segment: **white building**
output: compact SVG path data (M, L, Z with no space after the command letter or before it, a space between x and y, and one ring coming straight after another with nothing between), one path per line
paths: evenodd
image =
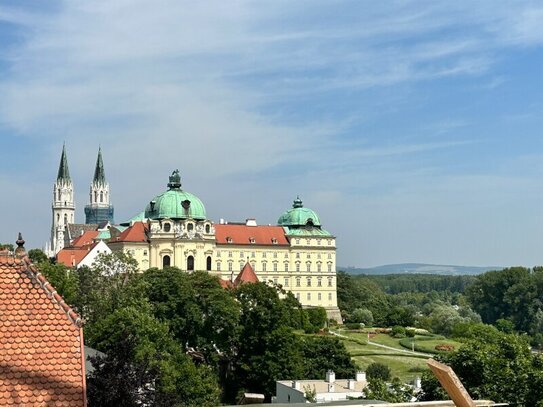
M346 400L350 397L358 398L363 396L363 391L367 384L365 372L357 372L355 379L336 379L334 371L327 371L325 380L285 380L276 382L276 396L273 400L274 403L308 403L307 395L312 395L317 403Z

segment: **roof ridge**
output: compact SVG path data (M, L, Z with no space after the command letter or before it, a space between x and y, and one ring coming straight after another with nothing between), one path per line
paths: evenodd
M32 262L27 253L24 254L26 255L18 257L21 261L27 275L33 280L37 281L46 294L52 301L55 304L63 311L74 326L81 328L84 324L84 320L66 303L61 295L57 293L56 289L51 284L36 266Z

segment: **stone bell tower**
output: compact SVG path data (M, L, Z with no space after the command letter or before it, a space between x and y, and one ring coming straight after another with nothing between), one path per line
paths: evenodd
M74 193L73 183L70 176L65 145L62 150L61 158L56 181L53 187L52 216L51 238L49 246L46 250L48 255L53 256L57 254L64 246L64 235L66 227L70 223L74 223L75 212Z

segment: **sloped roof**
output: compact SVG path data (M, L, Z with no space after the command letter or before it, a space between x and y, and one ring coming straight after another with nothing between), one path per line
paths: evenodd
M247 245L262 245L285 246L289 244L284 230L281 226L270 226L266 225L258 226L251 226L236 224L214 224L215 231L216 243L220 245L224 244Z
M247 261L245 265L234 281L234 285L237 286L243 283L256 283L260 282L254 271L250 263L248 262Z
M90 231L85 231L82 235L74 239L71 245L73 247L81 247L89 245L94 243L94 239L101 233L96 230L88 230Z
M146 229L147 231L146 224L142 222L136 222L131 226L129 227L121 233L118 237L114 238L111 242L147 242Z
M88 231L94 231L98 228L98 224L71 224L71 223L67 225L67 229L68 235L70 239L74 239L80 236L83 232Z
M28 257L22 258L0 253L0 334L0 405L29 405L86 406L85 373L83 351L82 320L64 301L35 267L31 265Z
M56 258L58 263L63 264L68 267L77 266L90 252L98 243L94 243L92 244L79 247L74 247L64 248L58 252Z

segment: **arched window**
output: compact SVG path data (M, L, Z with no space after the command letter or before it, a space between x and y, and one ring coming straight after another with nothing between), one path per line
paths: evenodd
M94 201L97 202L98 200L98 198L97 191L94 191Z
M211 256L208 256L206 260L206 269L207 271L211 271L212 265L212 261Z
M171 259L169 255L164 255L166 256L163 256L162 264L163 268L165 267L169 267L171 263Z
M163 226L164 233L165 232L169 232L171 228L171 227L170 223L165 223Z
M64 214L64 225L67 225L68 223L68 218L67 214Z
M58 189L57 190L57 200L59 200L60 202L61 198L61 192L60 188Z
M57 225L60 221L60 214L57 213Z
M187 261L187 271L194 271L194 258L191 254L191 256L188 256Z
M210 233L210 225L208 224L206 224L205 229L205 233L209 233L208 234Z
M102 204L103 200L103 192L100 192L100 201Z
M188 223L187 228L187 229L189 232L193 230L194 229L194 225L192 223Z

